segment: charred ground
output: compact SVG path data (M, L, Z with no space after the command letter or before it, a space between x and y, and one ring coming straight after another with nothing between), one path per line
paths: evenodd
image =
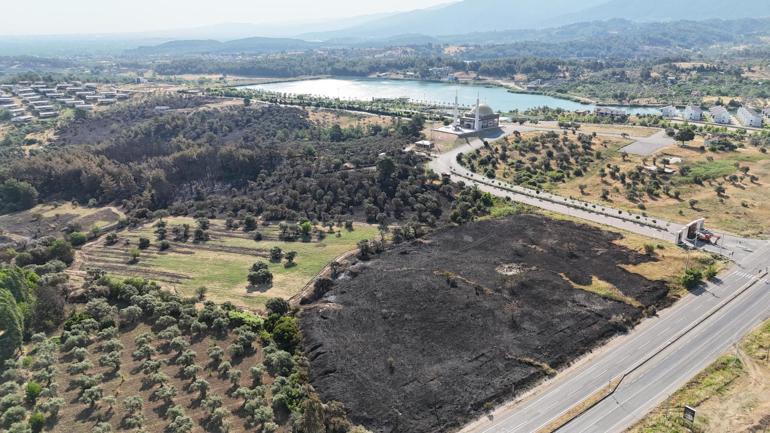
M610 337L625 331L643 318L645 307L666 304L667 285L626 271L621 265L639 263L654 259L613 243L621 235L574 223L532 215L521 215L499 220L489 220L440 231L423 242L399 245L371 262L354 264L330 293L304 311L301 318L306 352L311 364L311 381L325 400L340 400L349 408L354 419L377 432L444 432L481 413L487 403L504 401L579 357ZM603 297L574 287L565 277L576 284L589 286L595 277L616 287L637 306Z

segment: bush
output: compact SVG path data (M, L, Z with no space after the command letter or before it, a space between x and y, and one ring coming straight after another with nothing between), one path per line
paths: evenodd
M248 278L249 283L255 286L262 285L266 285L271 284L273 279L273 275L269 271L264 269L257 270L259 271L249 273Z
M142 237L141 236L138 243L138 247L141 251L142 250L149 248L150 244L150 240L146 238Z
M30 403L34 405L36 402L38 397L42 391L41 385L33 381L27 383L25 390L25 394L26 400Z
M159 249L162 251L168 250L169 249L171 245L170 245L169 241L165 240L162 240L159 245Z
M40 432L45 425L46 419L44 415L40 412L34 412L29 419L29 425L33 432Z
M72 246L76 247L84 245L87 241L87 237L84 233L80 232L73 232L68 237L69 241Z
M285 299L279 298L271 298L265 304L267 309L269 313L273 314L284 315L289 311L289 303Z
M703 274L701 270L693 268L689 268L684 273L681 278L681 282L684 287L688 289L693 289L702 283L703 279Z

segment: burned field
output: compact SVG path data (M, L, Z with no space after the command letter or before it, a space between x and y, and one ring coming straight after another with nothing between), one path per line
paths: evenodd
M668 289L663 281L652 281L623 268L655 259L617 244L620 235L584 225L532 215L521 215L499 220L489 220L440 231L420 243L402 244L369 262L354 264L329 293L303 311L301 319L312 384L325 400L341 400L350 411L352 419L376 432L445 432L478 415L491 403L500 403L527 389L609 338L635 325L644 316L646 307L666 305Z

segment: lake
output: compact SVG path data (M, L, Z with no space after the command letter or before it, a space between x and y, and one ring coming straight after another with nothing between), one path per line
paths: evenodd
M478 95L483 103L490 105L493 109L505 112L516 110L520 111L545 106L573 111L578 110L593 110L595 106L555 97L533 94L512 93L501 87L491 86L410 80L375 79L361 78L330 78L282 82L245 86L247 88L298 95L307 95L356 100L370 100L374 98L408 98L413 101L418 102L453 104L456 95L461 106L474 106ZM659 114L658 109L642 107L617 107L633 114Z

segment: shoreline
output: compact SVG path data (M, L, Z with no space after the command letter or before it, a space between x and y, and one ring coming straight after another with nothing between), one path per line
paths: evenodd
M240 84L233 86L222 86L227 88L240 89L248 89L249 87L270 84L288 83L300 81L309 81L327 79L332 79L358 81L383 81L427 83L468 86L479 86L487 88L500 88L511 94L535 95L559 99L587 106L602 107L612 107L620 109L658 109L666 105L660 104L656 105L648 104L616 104L596 101L580 96L550 92L533 91L514 87L500 82L488 79L476 80L462 80L454 82L439 80L424 80L412 78L390 77L375 77L335 76L324 75L315 76L284 78L264 78L264 81L257 81L253 83ZM254 76L254 80L260 79ZM253 90L263 90L261 89L249 89Z

